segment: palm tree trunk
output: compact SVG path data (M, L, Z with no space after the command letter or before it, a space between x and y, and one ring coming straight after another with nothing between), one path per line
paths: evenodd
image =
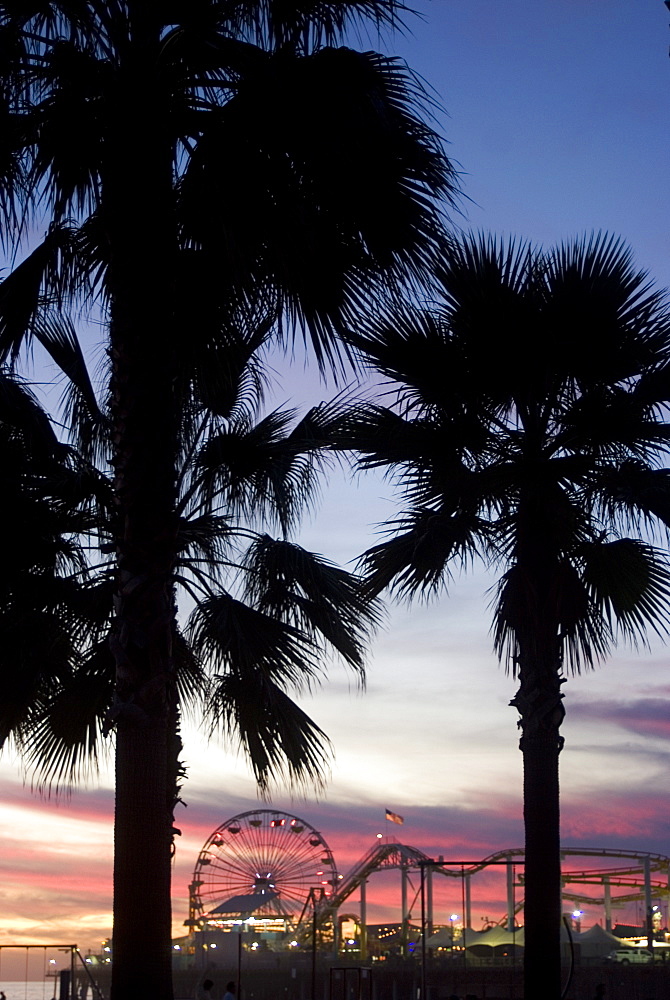
M116 693L114 709L117 747L114 880L114 950L112 1000L121 1000L136 994L171 1000L171 913L170 890L174 788L170 784L172 737L169 724L174 712L174 684L172 654L174 615L172 595L175 536L172 471L174 467L171 402L158 386L168 381L160 364L153 366L131 349L117 368L133 374L132 378L115 377L116 480L119 501L118 570L113 649L116 660ZM125 401L141 398L141 405L126 407ZM111 339L120 346L121 335Z
M520 687L512 703L521 713L522 737L520 741L524 767L525 885L524 919L525 937L524 960L524 1000L561 1000L561 888L559 777L559 756L562 744L559 728L564 714L561 691L560 662L545 670L528 670L523 667L525 657L521 656Z
M133 996L172 1000L170 895L174 785L174 734L170 732L175 715L172 640L174 632L174 563L176 547L175 483L177 419L174 383L177 349L171 296L175 287L176 241L171 170L172 152L161 124L161 104L154 92L157 38L153 38L150 14L133 2L132 41L128 48L103 170L103 219L109 244L110 340L112 359L112 405L117 526L117 589L112 644L116 662L116 689L113 713L116 729L116 789L112 1000L125 1000Z
M525 885L524 922L525 927L524 996L530 1000L559 1000L561 992L560 930L561 922L561 887L558 750L555 736L544 734L521 739L524 771Z

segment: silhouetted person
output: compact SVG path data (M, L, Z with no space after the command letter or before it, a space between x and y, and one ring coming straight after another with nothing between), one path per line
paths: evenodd
M236 1000L236 983L233 981L229 981L226 986L226 991L223 1000Z
M196 991L196 1000L213 1000L211 991L214 985L213 981L210 979L205 979Z
M603 1000L605 993L605 984L599 983L596 987L596 991L594 995L594 1000Z

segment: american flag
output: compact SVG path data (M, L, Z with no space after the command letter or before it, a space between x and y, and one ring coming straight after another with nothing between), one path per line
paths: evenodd
M388 809L386 809L385 814L386 820L394 823L400 825L404 824L404 818Z

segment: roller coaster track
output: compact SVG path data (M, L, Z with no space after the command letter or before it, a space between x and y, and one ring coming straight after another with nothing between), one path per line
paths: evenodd
M348 897L374 872L385 869L419 869L427 864L434 874L455 878L476 874L495 863L512 862L515 858L524 859L524 848L506 849L490 855L478 862L469 863L438 861L433 868L429 863L435 860L416 848L394 841L374 845L351 870L340 883L334 893L316 903L317 923L322 925L331 919ZM663 874L665 879L651 879L651 893L656 897L670 894L670 858L664 855L615 849L577 848L562 848L562 857L629 859L636 863L608 868L565 870L562 876L564 887L576 884L592 885L605 884L605 880L613 887L628 888L631 892L615 896L614 903L627 902L642 898L644 894L641 872L648 858L649 872ZM587 900L595 903L604 903L604 896L596 897L564 890L563 897L579 902ZM523 874L519 872L517 885L523 886ZM518 901L515 910L523 908L523 901Z

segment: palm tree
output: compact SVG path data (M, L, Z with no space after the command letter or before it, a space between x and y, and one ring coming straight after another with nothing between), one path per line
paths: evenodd
M327 654L337 656L362 677L368 634L378 621L378 609L363 591L361 580L287 540L302 510L315 497L320 462L338 409L329 404L315 407L297 421L295 412L279 410L260 416L263 370L253 354L263 334L230 345L227 389L219 380L216 414L201 403L204 385L185 370L176 389L182 397L177 514L179 520L174 602L182 591L195 607L181 628L175 623L173 636L175 673L171 694L172 727L166 762L172 815L178 802L184 770L180 763L179 717L182 709L245 750L262 793L277 779L295 784L323 784L330 746L325 734L288 694L319 684ZM14 677L16 690L8 689L0 716L2 738L12 737L39 787L50 790L72 784L97 765L115 710L115 670L108 637L113 624L113 565L103 561L114 535L114 493L106 477L56 441L44 414L40 414L49 440L68 457L73 469L59 493L80 562L60 585L57 623L66 640L67 661L63 665L45 629L20 651L23 670L16 675L17 643L9 640L7 678ZM28 632L16 598L5 609L1 619L8 639ZM24 590L40 597L48 585L40 564ZM85 566L78 534L86 530L94 564ZM46 494L39 502L48 513L55 498L39 483ZM274 525L283 531L279 539L272 538L263 528ZM84 445L90 443L90 428L79 423ZM36 552L44 543L34 537ZM13 573L12 592L19 588Z
M652 545L654 524L670 525L670 474L663 467L669 445L664 405L670 394L670 313L662 296L633 265L630 251L616 239L597 235L545 251L520 243L470 236L448 247L439 269L439 300L423 309L409 303L352 338L372 369L390 381L391 406L366 401L354 407L339 430L338 446L356 448L361 467L386 469L397 483L404 509L389 526L389 538L369 549L362 558L374 594L389 586L404 598L438 593L455 567L464 568L477 558L500 573L492 612L495 653L520 684L511 705L518 711L524 767L525 875L525 996L558 1000L560 993L560 935L561 907L558 762L562 746L563 686L567 675L605 658L619 636L635 642L649 629L664 630L669 620L670 575L665 553Z
M33 294L21 309L7 292L0 319L0 350L8 357L28 331L59 354L69 335L42 320L42 307L84 290L103 301L109 323L116 514L116 562L114 627L116 759L114 998L136 989L158 998L171 997L169 896L173 790L167 787L165 761L171 739L175 609L173 594L179 546L176 484L182 400L174 393L185 351L200 363L220 338L222 309L261 297L277 329L302 325L323 365L337 357L333 337L369 301L376 285L416 284L435 251L441 227L435 198L455 196L455 175L434 133L421 118L422 91L400 63L377 54L356 52L340 43L351 25L393 26L405 6L392 0L294 0L178 0L154 5L143 0L62 0L41 6L20 0L0 6L1 88L0 202L8 232L21 233L28 212L48 204L49 228L44 248L31 256L16 283ZM143 904L152 921L143 921L136 903L143 856L157 858Z
M226 386L219 371L215 414L201 401L212 381L183 371L178 391L185 400L180 435L177 517L179 522L175 580L175 604L180 594L188 595L194 608L182 628L173 624L174 678L170 688L171 734L165 761L173 820L184 772L180 759L179 721L182 710L243 748L264 794L278 778L293 784L322 784L331 748L325 734L288 693L314 687L320 681L327 653L338 657L362 677L368 634L378 621L378 610L364 592L361 580L287 540L317 488L319 465L338 409L329 404L314 408L298 421L293 410L259 415L264 380L262 368L254 354L264 337L256 331L230 344ZM33 640L21 654L27 670L18 675L17 689L0 710L0 732L15 739L35 782L45 790L72 784L96 766L115 712L115 669L108 636L113 625L113 565L104 560L114 538L114 493L106 476L79 458L76 484L63 491L72 532L86 531L95 560L69 576L58 605L69 656L65 667ZM2 616L7 636L20 633L24 623L13 601ZM82 420L77 428L89 450L93 430ZM75 463L78 452L58 444L44 419L53 440ZM280 527L283 536L275 540L263 528ZM96 447L102 458L108 449L102 439ZM47 512L54 498L49 493L42 501ZM109 424L101 412L97 430ZM15 657L16 643L7 643Z

